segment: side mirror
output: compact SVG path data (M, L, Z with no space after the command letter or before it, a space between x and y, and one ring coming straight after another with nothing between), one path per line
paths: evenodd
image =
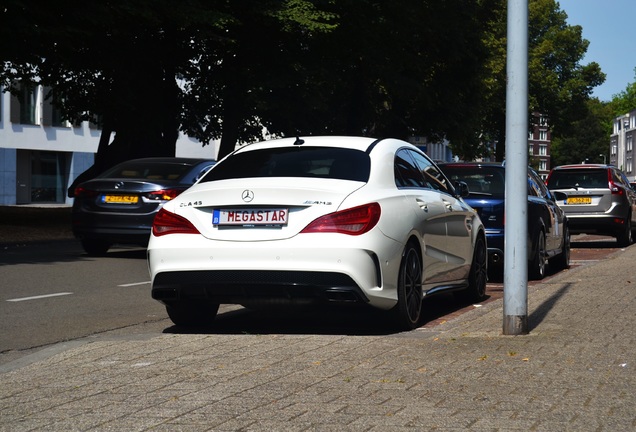
M470 193L469 188L466 182L462 181L456 181L455 184L455 188L457 193L462 197L467 197Z

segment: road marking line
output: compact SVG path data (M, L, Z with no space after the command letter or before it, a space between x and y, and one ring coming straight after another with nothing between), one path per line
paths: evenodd
M71 295L74 293L70 292L60 292L62 293L57 293L45 295L36 296L20 298L6 300L6 301L11 302L17 302L31 300L40 299L59 296Z
M142 285L146 285L151 283L151 281L144 281L146 282L142 282L125 284L118 285L118 287L128 287Z

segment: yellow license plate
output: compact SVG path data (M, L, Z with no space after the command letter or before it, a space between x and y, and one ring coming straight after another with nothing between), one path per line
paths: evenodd
M589 204L593 203L591 197L568 197L566 203L569 204L576 205L585 204Z
M139 199L137 195L103 195L103 203L128 204L136 204Z

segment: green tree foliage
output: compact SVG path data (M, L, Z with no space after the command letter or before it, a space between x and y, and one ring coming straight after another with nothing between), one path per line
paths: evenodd
M395 1L269 0L256 2L139 0L96 2L65 0L58 2L7 0L0 14L0 54L5 65L0 76L7 85L18 79L34 81L55 88L54 101L69 119L79 120L98 114L104 126L95 171L124 158L172 153L179 128L204 143L221 137L220 157L230 152L238 142L249 142L262 137L262 125L273 135L312 134L345 134L407 137L413 134L474 140L481 83L484 52L480 41L483 12L479 3L457 0Z
M70 120L82 120L97 115L103 123L103 135L92 174L117 161L138 156L173 155L179 129L204 143L221 138L219 158L231 152L237 144L262 139L263 126L273 135L343 134L407 138L413 135L450 139L455 152L470 160L487 152L479 143L496 141L504 148L506 0L424 0L417 2L405 0L269 0L257 1L191 0L111 0L102 2L67 0L57 2L5 0L0 12L0 79L7 86L19 79L35 81L54 89L53 100ZM578 27L569 27L555 0L530 0L530 71L531 107L549 116L553 125L569 124L591 91L604 78L597 64L579 65L587 46Z
M584 104L585 114L571 124L568 134L553 139L551 151L551 167L567 164L577 164L587 160L591 163L601 163L609 161L609 140L614 116L610 104L602 102L595 98L591 98Z
M103 130L95 165L85 176L90 177L119 161L135 157L158 155L173 155L179 128L178 115L181 109L180 93L175 78L196 55L196 47L192 42L199 32L219 32L224 17L195 0L176 3L168 0L112 0L107 2L67 0L57 2L6 0L0 14L0 54L4 63L0 76L4 85L10 88L17 82L36 82L54 89L49 96L68 120L76 121L99 117Z
M184 122L190 135L221 138L220 157L233 150L237 141L245 142L258 137L261 124L273 135L327 134L389 136L405 138L414 134L455 137L474 136L481 83L481 65L485 54L480 42L479 5L458 0L413 2L405 0L384 1L351 0L332 2L313 2L316 8L287 9L275 12L263 10L262 3L230 4L227 10L236 18L225 27L229 42L226 50L207 49L197 66L208 73L196 72L188 77L192 85L187 106L197 107L185 115ZM196 89L213 89L202 94Z
M635 70L635 81L627 85L626 89L615 95L613 97L610 103L614 116L617 117L625 114L631 111L636 110L636 67Z
M585 115L585 105L594 87L603 83L605 77L598 64L593 62L587 65L580 64L590 42L582 38L582 30L580 26L571 26L566 23L567 16L555 0L529 0L529 74L528 78L529 94L529 119L532 112L540 112L548 117L553 128L553 137L569 133L573 122ZM504 157L505 143L506 34L506 0L483 0L490 5L488 9L495 11L487 25L488 29L484 36L484 41L491 55L487 63L488 71L486 80L487 88L483 125L484 138L497 142L496 158L501 161Z

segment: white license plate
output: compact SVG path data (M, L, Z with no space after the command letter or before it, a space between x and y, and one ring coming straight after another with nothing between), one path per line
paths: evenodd
M278 208L267 208L265 209L215 209L213 213L213 225L230 225L253 226L275 226L286 225L288 221L288 209Z

